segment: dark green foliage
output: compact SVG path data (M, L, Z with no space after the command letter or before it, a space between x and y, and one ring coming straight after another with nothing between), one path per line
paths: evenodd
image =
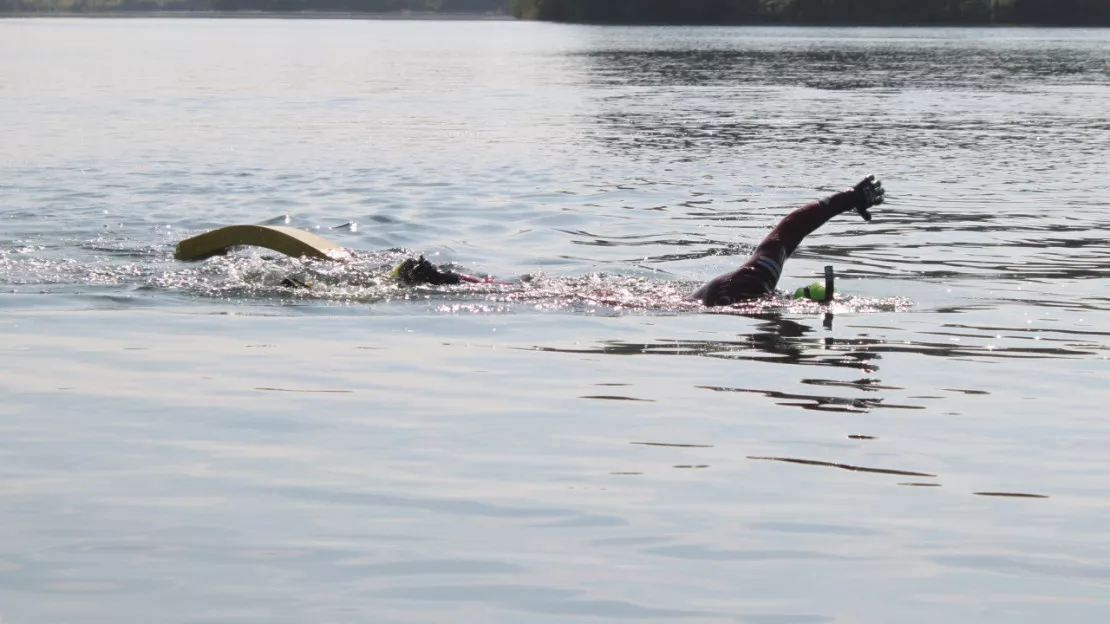
M384 13L403 11L428 12L507 13L509 0L0 0L0 12L83 12L106 11L153 11L162 10L185 11L277 11L288 12L311 11L330 11Z
M519 17L535 17L548 20L606 23L725 23L757 21L764 11L761 0L606 0L602 1L584 0L521 0L513 3L513 13Z
M1013 0L1012 12L1014 21L1040 24L1090 26L1110 24L1110 0L1056 0L1049 2L1042 0Z
M512 0L511 11L515 16L547 20L595 23L686 24L737 24L770 23L890 25L935 24L983 24L1000 23L1056 25L1110 25L1110 0Z
M0 12L205 10L226 11L334 11L384 13L401 11L442 12L510 13L521 18L574 22L626 24L757 24L765 23L886 25L973 24L1016 24L1086 26L1110 25L1110 0L0 0Z
M379 13L386 13L403 11L422 12L478 12L505 13L507 9L507 0L212 0L212 9L220 11L249 10L276 11L337 11Z

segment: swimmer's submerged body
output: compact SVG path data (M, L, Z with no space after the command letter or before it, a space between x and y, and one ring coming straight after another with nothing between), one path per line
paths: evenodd
M855 210L867 221L871 219L868 209L883 202L885 192L881 183L872 174L853 187L798 208L782 219L757 247L750 258L736 270L719 276L704 284L686 299L708 306L723 306L773 294L785 263L805 237L839 214ZM406 260L394 270L394 275L401 283L445 285L468 283L499 283L489 278L481 278L438 268L422 257Z

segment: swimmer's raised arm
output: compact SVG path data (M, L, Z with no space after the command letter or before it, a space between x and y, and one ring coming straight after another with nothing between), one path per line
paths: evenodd
M805 237L839 214L856 209L864 219L869 221L871 217L868 209L883 202L885 192L880 181L872 175L865 178L854 187L800 207L784 217L762 241L747 262L734 271L717 277L705 284L688 298L710 306L728 305L736 301L764 296L773 292L781 274L783 264L793 253Z
M870 221L871 217L868 208L883 203L885 192L880 182L872 174L855 186L820 200L812 202L795 210L782 219L779 223L764 239L753 255L758 255L761 247L781 244L785 249L787 258L793 253L805 237L823 225L833 217L852 210L857 210L865 220Z

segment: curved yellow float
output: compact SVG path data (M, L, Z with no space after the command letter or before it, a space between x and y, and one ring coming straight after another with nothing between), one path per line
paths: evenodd
M222 253L235 246L253 246L266 248L293 257L307 257L324 260L342 260L349 257L349 253L339 245L307 231L295 228L280 226L250 225L235 225L217 229L180 241L176 247L175 258L182 260L200 260Z

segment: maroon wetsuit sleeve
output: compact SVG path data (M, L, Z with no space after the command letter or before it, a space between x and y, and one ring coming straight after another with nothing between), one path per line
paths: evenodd
M856 195L851 191L845 191L798 208L782 219L757 247L750 258L740 267L734 271L715 278L698 289L690 298L699 300L706 305L727 305L735 301L762 296L774 292L784 264L806 236L819 228L835 216L854 208Z
M855 207L855 197L853 191L845 191L805 205L795 210L782 219L753 252L753 258L759 255L764 248L782 245L787 257L791 256L805 237L819 228L832 218Z

